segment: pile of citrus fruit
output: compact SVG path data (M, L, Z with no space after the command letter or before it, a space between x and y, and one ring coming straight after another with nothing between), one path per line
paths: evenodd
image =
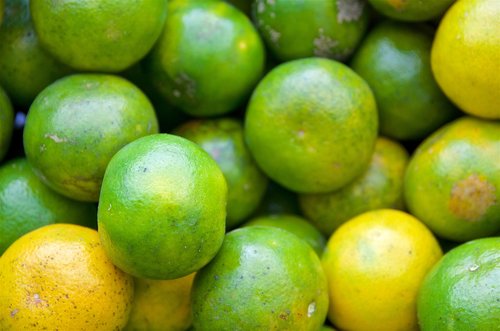
M279 330L500 331L500 1L487 0L0 0L0 330L160 330L255 331Z

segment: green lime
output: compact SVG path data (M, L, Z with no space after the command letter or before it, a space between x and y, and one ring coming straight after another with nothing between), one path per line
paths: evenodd
M227 228L233 228L239 224L254 212L263 196L267 185L267 179L257 166L244 142L243 135L243 126L239 121L228 118L223 118L214 120L194 120L186 123L172 132L196 143L212 156L222 170L228 185L228 191L227 214L226 224Z
M139 137L158 132L158 125L154 110L148 99L139 89L129 82L117 76L97 74L79 74L60 79L43 90L34 101L27 116L24 132L24 144L26 155L38 175L45 183L58 192L74 199L86 201L97 201L102 178L107 165L112 156L123 146Z
M404 192L406 204L410 212L422 221L437 235L453 241L464 241L494 235L500 230L500 123L469 117L464 117L445 126L426 139L417 149L410 161L404 178Z
M193 325L195 330L265 330L318 330L325 321L328 306L327 283L319 259L311 247L302 240L287 231L278 228L254 226L235 230L227 234L220 251L210 263L196 274L192 290L193 306Z
M427 275L420 289L418 300L418 318L421 331L443 331L447 330L462 331L475 331L498 330L500 323L500 237L493 237L474 240L461 245L448 252L434 267Z
M245 141L261 169L272 179L290 190L303 193L321 193L336 190L346 185L357 177L368 167L377 135L377 111L374 97L368 85L353 71L341 63L326 59L311 58L292 61L280 65L267 74L254 91L247 109L245 121Z
M129 144L115 154L108 166L103 180L98 211L98 227L103 246L113 263L126 272L138 277L156 279L174 279L196 271L208 263L218 251L224 238L227 194L227 186L223 174L215 161L198 145L181 137L165 134L157 134L141 138Z
M284 188L278 184L273 181L269 180L266 191L258 207L255 212L255 216L264 215L287 214L292 214L301 215L297 194L291 191Z
M433 37L417 26L401 23L386 21L374 27L361 44L351 63L353 70L366 80L372 89L376 99L379 112L380 133L389 137L401 140L413 140L422 139L460 114L439 88L431 72L430 55Z
M296 0L292 1L286 0L256 0L253 5L253 19L268 47L279 60L284 61L314 56L324 57L345 60L353 52L363 36L367 28L369 19L368 8L364 0Z
M305 219L299 216L288 214L281 214L279 215L266 215L257 217L252 219L242 226L268 226L280 228L294 234L298 237L303 240L311 246L320 258L326 245L326 239L318 230Z
M455 0L367 0L376 10L384 15L394 19L406 21L424 21L437 18L444 13Z
M155 87L173 105L194 116L208 116L224 114L235 109L245 101L263 73L265 56L263 44L257 32L248 18L234 7L222 1L190 0L173 0L168 3L168 18L162 35L147 60L148 73Z
M0 167L0 255L16 240L26 233L46 225L56 223L71 223L83 225L90 227L96 227L96 205L75 201L58 194L41 182L35 174L26 159L16 159L9 162Z
M27 108L32 102L40 91L57 79L69 73L70 69L59 62L43 49L34 30L29 11L29 0L6 0L6 14L3 25L0 29L0 85L2 85L12 99L13 103Z
M299 195L300 206L304 214L324 235L329 236L342 224L355 216L370 210L385 208L403 208L403 182L404 174L409 158L408 152L399 143L379 136L376 143L375 150L368 169L351 183L340 189L332 192L320 194L303 194Z
M147 54L161 33L165 21L167 0L118 0L96 1L49 1L35 0L30 2L32 17L36 32L44 48L62 62L76 69L89 71L114 72L120 71L130 66Z
M12 137L14 125L14 112L11 104L9 98L3 89L0 86L0 161L4 158L9 148Z

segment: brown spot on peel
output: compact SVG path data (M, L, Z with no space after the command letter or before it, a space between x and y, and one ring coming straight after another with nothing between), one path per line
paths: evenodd
M477 174L473 174L468 177L456 183L452 188L449 203L449 210L456 216L464 219L468 221L475 222L480 220L491 206L497 203L496 198L496 188L482 176L478 176Z

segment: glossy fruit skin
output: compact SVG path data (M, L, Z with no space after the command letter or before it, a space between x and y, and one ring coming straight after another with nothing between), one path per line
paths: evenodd
M131 83L117 76L98 74L77 74L60 79L41 92L31 106L26 121L24 132L24 146L27 158L42 181L56 191L73 199L84 201L97 201L104 171L111 157L123 146L140 137L158 132L158 125L154 109L145 95Z
M496 234L500 229L500 163L498 162L500 153L500 123L469 117L463 117L445 126L426 139L417 149L411 159L405 175L404 186L405 201L410 212L421 220L437 235L446 239L461 242Z
M237 120L229 118L222 118L213 120L193 120L182 125L172 132L175 134L181 136L198 144L215 160L221 169L228 185L228 196L226 225L228 229L234 228L254 212L263 196L267 185L267 178L257 166L244 142L243 131L243 125Z
M196 330L316 330L324 323L328 304L326 280L317 255L305 242L285 230L269 227L254 226L235 230L227 234L221 249L214 259L205 267L197 273L193 286L193 325Z
M280 228L294 234L312 247L320 258L326 245L326 240L319 230L317 229L305 219L299 216L290 214L280 214L278 215L264 215L257 217L251 219L242 226L268 226Z
M499 262L500 258L500 237L494 237L474 240L461 245L448 252L439 263L435 265L426 277L419 292L418 305L418 319L422 331L429 331L454 330L458 331L487 330L496 330L500 324L500 288L499 284L500 274Z
M325 235L329 237L338 227L350 219L369 210L388 208L403 209L403 182L405 170L409 159L408 152L398 142L382 137L378 137L369 167L364 173L349 184L336 191L320 194L303 194L299 195L300 206L304 214L309 220L314 225Z
M0 161L4 158L9 148L12 137L13 130L14 124L14 111L12 105L8 96L0 86Z
M0 258L0 280L3 285L0 288L0 329L7 331L12 330L96 330L101 331L122 329L127 321L133 296L133 279L114 266L107 258L101 246L97 232L92 229L70 224L55 224L43 227L27 234L16 241Z
M104 2L99 0L79 1L63 1L49 2L42 0L31 0L30 5L34 26L40 41L45 49L62 62L74 68L82 71L117 72L125 69L139 60L147 54L161 33L167 12L167 0L111 0Z
M29 11L29 0L8 0L6 3L6 16L3 24L0 30L0 83L8 93L14 104L28 108L39 92L56 80L70 73L71 69L59 62L43 49L34 30Z
M374 97L368 85L353 71L341 63L326 59L310 58L288 62L273 69L259 84L253 94L248 106L245 119L245 140L260 168L272 179L290 190L302 193L321 193L336 190L352 181L368 167L377 135L377 112Z
M166 22L163 33L147 60L146 67L150 78L157 89L170 103L193 116L202 117L220 115L234 110L244 102L263 73L265 56L264 47L257 32L248 18L232 6L222 1L182 0L173 0L168 3L169 18Z
M158 134L141 138L127 145L116 154L109 164L104 177L98 208L98 227L102 243L110 259L123 270L137 277L155 279L172 279L181 277L198 270L209 262L218 251L224 238L226 213L227 187L223 174L215 161L199 146L188 140L177 136L165 134Z
M449 6L452 5L455 0L368 0L369 3L378 11L384 15L397 20L413 22L424 21L439 17L441 14L445 13Z
M133 302L128 323L124 330L127 331L160 331L164 330L173 331L183 331L188 329L192 321L191 299L190 295L194 277L194 273L177 279L169 280L155 280L136 278L134 280L135 285Z
M55 223L72 223L90 227L96 227L97 208L94 204L84 203L72 200L57 193L41 182L25 159L16 159L8 162L0 167L0 255L16 240L24 234L43 226Z
M460 109L469 114L488 119L500 119L500 110L498 106L500 102L500 77L497 73L500 66L500 36L498 32L500 28L500 3L495 0L462 0L456 2L448 11L440 23L434 41L431 54L432 69L436 80L444 92Z
M430 55L433 37L421 27L397 22L385 21L371 29L354 56L351 62L352 67L370 86L376 98L379 115L380 134L399 140L416 140L424 138L447 122L457 117L459 113L454 106L441 91L434 78L431 70Z
M342 225L330 238L322 258L322 264L327 276L329 285L330 305L328 317L339 329L368 330L418 330L416 308L417 293L424 276L441 257L442 253L437 241L432 234L419 220L408 214L396 210L382 209L361 214Z
M363 36L367 28L369 19L369 8L364 1L356 0L297 0L293 1L281 0L256 0L253 4L252 17L267 46L280 61L286 61L315 56L343 60L347 59L351 55Z

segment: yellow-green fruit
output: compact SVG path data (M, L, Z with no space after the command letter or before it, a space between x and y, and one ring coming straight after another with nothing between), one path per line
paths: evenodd
M118 0L58 1L30 0L30 6L36 32L44 48L62 62L76 69L87 71L114 72L123 70L135 63L147 54L159 36L165 21L167 0Z
M287 62L275 68L259 83L252 96L247 109L245 120L245 140L258 165L269 177L290 190L303 193L323 193L333 191L346 185L364 172L369 164L377 136L377 111L374 96L364 80L344 64L328 59L310 58Z
M473 331L498 330L500 323L500 237L494 237L474 240L461 245L448 252L432 269L425 278L420 290L418 300L418 314L419 324L422 331Z
M376 143L375 150L368 169L351 183L340 189L332 192L321 194L303 194L299 195L300 206L304 214L312 224L316 226L324 235L329 236L342 224L353 217L370 210L385 208L403 209L403 180L405 171L409 158L408 152L399 143L379 136Z
M149 76L157 90L172 104L190 115L198 117L220 115L236 109L246 100L263 73L265 56L263 43L248 17L232 6L222 1L190 0L171 0L168 5L168 17L162 34L146 61Z
M154 109L145 95L136 86L118 76L98 74L79 74L66 77L55 82L41 92L30 107L24 130L24 146L27 158L42 181L56 191L71 198L84 201L97 201L104 171L112 156L122 147L140 137L158 132L158 126Z
M194 277L194 273L177 279L169 280L153 280L137 278L134 281L135 284L134 297L128 323L124 330L129 331L184 331L188 329L192 321L191 298L191 290Z
M364 213L343 224L330 238L322 258L322 264L327 276L330 301L328 317L340 330L408 330L418 330L417 319L417 297L418 291L425 276L442 255L438 242L430 231L417 219L410 215L400 211L386 209Z
M218 251L224 238L226 213L227 187L223 174L215 161L198 145L184 138L166 134L157 134L141 138L127 145L114 156L107 167L103 181L98 210L98 227L102 243L110 259L120 268L136 277L156 279L172 279L187 275L198 270L209 262Z
M25 235L16 241L0 258L0 329L6 331L29 330L113 331L123 328L127 322L133 296L133 279L113 265L108 259L99 241L98 235L95 230L71 224L55 224L40 228Z
M221 169L228 185L227 219L226 224L228 229L234 228L254 212L263 196L267 185L267 178L257 166L244 141L242 124L236 120L228 118L222 118L214 120L195 120L185 123L172 132L199 144L217 163Z
M327 284L319 259L311 247L302 240L287 231L273 227L253 226L235 230L227 234L221 249L214 259L196 274L193 286L193 329L202 331L225 330L318 330L324 323L328 307Z
M421 220L437 235L453 241L464 241L494 235L500 231L500 123L465 116L445 126L426 139L417 149L411 159L406 172L404 182L404 193L406 204L410 212Z
M14 112L9 98L3 89L0 86L0 161L4 158L9 148L12 137L13 130L14 126Z
M252 17L268 47L279 60L286 61L314 56L345 60L351 55L363 36L367 28L369 20L369 8L364 0L296 0L292 1L286 0L256 0L253 4Z
M69 73L70 69L59 62L43 49L34 30L29 10L29 0L6 0L6 14L3 25L0 29L0 83L8 93L14 104L28 108L38 93L55 80Z
M55 223L73 223L91 227L96 227L97 207L93 204L75 201L63 196L48 188L35 174L26 159L17 159L9 162L0 167L0 255L16 240L24 234L43 226Z
M413 22L420 21L424 21L439 17L440 15L444 13L447 9L455 0L368 0L369 3L378 11L384 15L394 19Z
M446 95L464 111L469 114L490 119L500 119L500 76L497 71L500 66L500 34L500 2L496 0L459 0L451 7L441 21L434 40L431 56L432 70L438 83Z

